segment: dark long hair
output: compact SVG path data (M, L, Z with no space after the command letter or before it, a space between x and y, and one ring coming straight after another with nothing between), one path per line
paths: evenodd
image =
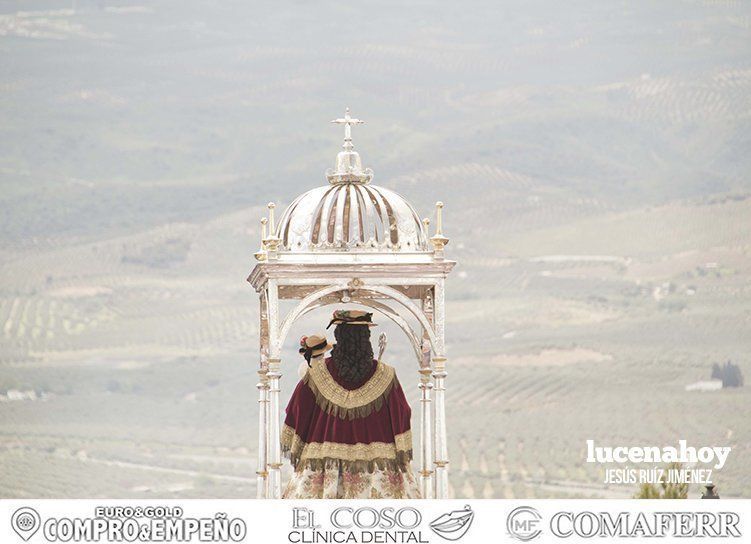
M370 340L370 326L338 324L334 331L336 342L332 351L332 356L339 377L348 385L360 385L371 371L373 362L373 350Z

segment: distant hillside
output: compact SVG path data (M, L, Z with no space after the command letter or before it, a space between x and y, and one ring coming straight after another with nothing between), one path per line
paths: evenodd
M410 191L422 207L437 195L468 216L485 213L499 200L513 198L515 211L552 201L559 213L579 213L582 207L626 208L716 193L749 191L751 87L749 5L741 2L642 2L616 7L594 2L474 2L470 8L438 3L343 5L338 1L282 7L273 2L226 2L210 6L193 0L144 3L76 0L75 10L42 0L5 2L0 10L0 117L1 247L46 244L65 236L91 240L103 235L119 235L174 221L198 221L273 199L286 202L304 189L320 184L341 141L340 129L327 124L348 105L368 124L355 130L355 142L380 183Z

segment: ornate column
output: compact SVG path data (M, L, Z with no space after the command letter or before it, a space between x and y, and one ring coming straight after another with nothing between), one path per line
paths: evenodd
M436 436L435 451L435 460L436 498L448 498L448 455L446 425L445 410L445 379L447 375L445 368L446 359L443 357L433 357L434 367L432 374L434 380L435 402L435 432Z
M259 366L258 401L258 448L257 477L257 498L267 498L268 456L268 392L269 388L267 375L268 367L268 345L269 339L267 299L263 290L259 300L260 311L259 342L260 351L259 356L260 362Z
M439 344L436 348L437 353L433 360L433 372L435 399L435 453L434 462L435 468L436 498L448 498L448 454L445 407L445 396L446 362L444 342L445 326L445 308L444 281L439 279L434 288L434 330Z
M433 447L432 436L432 421L431 392L433 385L430 381L431 371L429 367L419 369L420 377L419 387L421 394L420 402L421 406L420 447L420 486L422 497L426 499L433 498L433 488L432 451Z
M258 441L257 484L257 499L266 498L266 486L268 473L267 466L267 442L266 444L267 428L268 386L267 370L262 369L258 371L260 380L257 386L259 397L258 401L259 418Z
M281 363L280 359L273 359L269 358L269 369L267 373L268 380L269 410L268 441L269 460L267 464L268 468L268 498L276 499L281 497L281 472L282 462L281 458L280 429L280 406L279 402L280 384L281 373L280 368Z
M269 346L268 369L266 375L268 379L268 432L267 436L268 452L268 489L267 494L268 498L281 498L281 473L282 461L281 457L280 428L281 421L280 408L280 380L282 376L281 371L279 327L278 288L277 280L269 279L266 286L268 317Z
M422 355L420 362L419 380L421 414L420 435L421 462L420 471L420 487L423 498L429 499L434 497L433 442L433 426L431 393L433 386L431 379L431 346L429 332L423 327L422 343L421 347ZM428 291L422 299L422 311L432 327L434 320L432 291ZM427 219L425 222L427 231Z

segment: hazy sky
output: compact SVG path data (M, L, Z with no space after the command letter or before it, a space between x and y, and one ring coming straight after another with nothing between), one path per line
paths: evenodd
M274 199L285 203L302 190L322 183L341 141L341 129L327 124L348 106L368 124L355 130L355 142L380 184L398 186L427 172L439 179L451 168L449 191L468 183L481 183L481 190L493 191L496 181L477 179L467 164L500 169L528 178L534 185L622 207L693 195L748 189L751 32L749 3L732 2L539 2L203 2L183 0L154 2L77 1L74 11L57 2L3 2L0 8L0 168L3 244L23 244L33 237L78 235L89 238L179 219L191 220Z

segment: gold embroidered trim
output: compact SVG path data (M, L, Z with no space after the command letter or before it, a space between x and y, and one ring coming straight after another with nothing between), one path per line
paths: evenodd
M412 451L412 436L411 429L405 432L395 436L395 443L397 451Z
M394 368L379 361L372 377L358 389L348 390L337 383L329 371L324 359L311 361L312 365L303 378L303 382L307 384L314 394L317 403L325 412L343 419L352 419L366 417L374 410L379 411L382 407L396 380Z
M297 470L304 466L315 468L321 466L325 460L335 460L343 462L349 470L360 471L372 471L376 468L397 468L407 466L412 459L412 439L410 430L396 436L393 443L376 442L368 443L345 444L332 442L317 442L305 443L292 427L285 424L282 429L281 441L282 451L290 460L293 466Z
M302 450L305 444L305 443L295 432L293 428L283 423L281 438L282 452L292 452L298 455Z
M305 445L301 455L302 460L314 458L334 458L349 461L363 460L368 461L378 458L392 459L396 458L396 447L394 443L374 442L367 444L363 443L347 444L328 442L319 443L313 442Z

